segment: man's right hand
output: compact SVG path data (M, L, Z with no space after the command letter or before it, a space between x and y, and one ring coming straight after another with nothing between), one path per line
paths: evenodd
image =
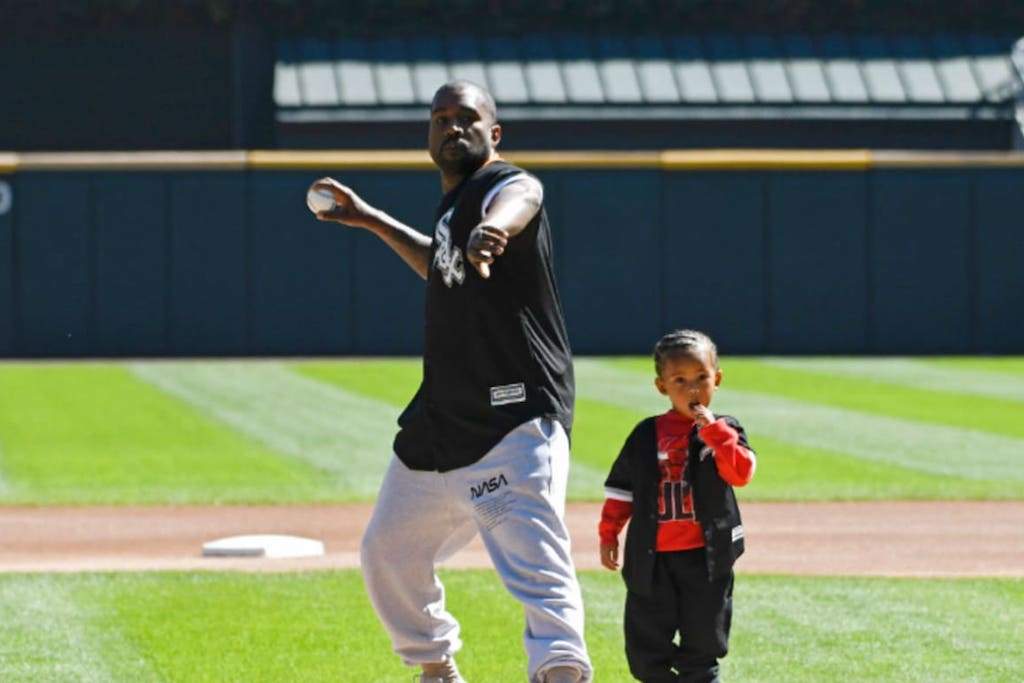
M363 228L370 228L376 213L376 209L367 203L356 193L350 188L329 177L324 177L311 184L310 190L325 190L333 195L336 206L333 210L317 212L316 216L318 220L342 223L349 226Z
M619 548L618 544L612 544L600 543L600 559L602 566L610 570L616 570L619 568L618 555Z

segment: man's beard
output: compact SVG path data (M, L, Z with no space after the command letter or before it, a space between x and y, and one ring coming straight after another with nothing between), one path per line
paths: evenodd
M482 148L471 148L461 149L456 147L461 153L453 157L445 156L442 152L435 161L440 169L446 174L467 176L472 174L483 165L487 156L487 150Z

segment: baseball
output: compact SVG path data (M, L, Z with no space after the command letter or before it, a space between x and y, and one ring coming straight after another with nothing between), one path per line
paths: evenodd
M324 211L329 211L334 209L336 205L333 195L326 189L309 189L307 194L306 201L308 208L315 214Z

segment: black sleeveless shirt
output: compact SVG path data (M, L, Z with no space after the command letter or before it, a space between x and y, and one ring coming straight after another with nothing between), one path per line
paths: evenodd
M469 233L480 223L487 194L526 172L501 160L483 166L443 197L436 215L426 291L425 344L422 385L399 419L400 430L393 445L397 456L411 469L447 471L477 462L513 428L535 417L546 416L561 422L567 432L571 429L574 394L573 369L561 305L554 277L551 233L543 206L520 234L509 239L505 252L491 264L490 279L483 279L464 256Z

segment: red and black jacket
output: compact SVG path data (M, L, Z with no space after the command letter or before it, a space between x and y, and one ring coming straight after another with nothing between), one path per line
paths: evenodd
M658 525L658 488L661 476L657 459L657 445L656 416L640 421L627 438L605 483L606 488L632 492L633 508L624 548L622 573L629 590L642 595L648 595L653 581ZM702 527L709 580L728 574L739 556L744 552L744 535L738 504L732 487L719 476L713 457L700 457L708 447L699 436L699 430L695 427L690 434L687 454L695 517ZM752 452L743 429L737 420L729 416L717 416L738 432L739 445Z

